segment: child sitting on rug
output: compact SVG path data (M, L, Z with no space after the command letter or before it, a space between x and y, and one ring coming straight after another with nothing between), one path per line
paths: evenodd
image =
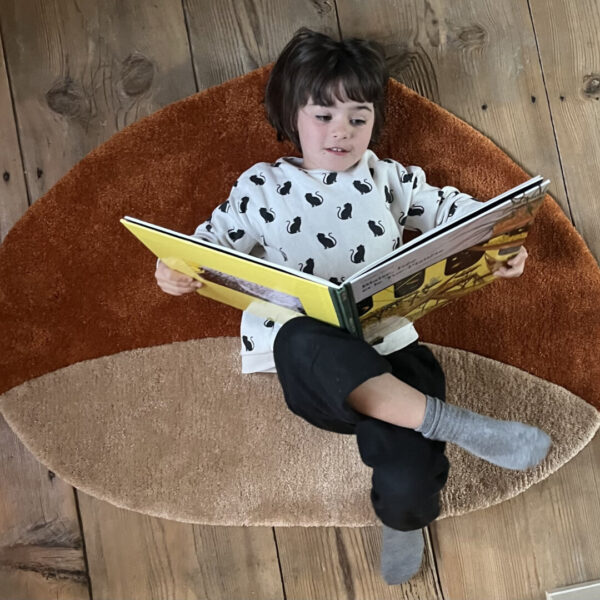
M477 201L452 187L435 188L426 183L424 172L418 167L405 167L392 159L380 159L368 147L376 141L384 124L385 91L389 79L382 49L375 43L359 39L335 40L323 34L302 28L285 47L272 69L265 95L267 116L280 138L294 142L303 157L283 157L272 163L257 163L239 177L227 201L216 208L210 219L196 228L196 237L302 270L337 283L399 246L404 229L424 231L467 213ZM548 453L551 441L543 431L521 423L495 420L446 403L444 372L428 348L418 343L418 334L410 323L372 346L335 327L307 317L293 319L281 325L244 313L242 319L242 372L277 372L289 409L315 426L335 432L356 434L361 459L373 469L371 498L374 509L383 524L382 575L390 585L406 581L419 571L424 545L420 530L438 516L440 495L450 469L444 451L447 440L483 459L509 469L526 469L538 464ZM176 296L196 290L202 284L158 262L155 279L163 291ZM525 248L496 274L501 277L521 276L527 256Z

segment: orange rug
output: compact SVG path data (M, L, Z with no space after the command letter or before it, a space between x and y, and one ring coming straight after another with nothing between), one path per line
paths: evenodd
M263 116L262 98L268 70L264 68L171 105L125 129L83 159L22 217L0 247L0 405L9 423L40 459L71 483L126 505L129 462L103 465L113 476L93 479L100 447L80 442L77 456L68 456L58 438L52 417L69 420L75 409L67 396L63 401L70 411L57 413L57 403L41 424L27 399L33 381L81 362L184 341L237 336L239 317L237 311L198 297L173 298L161 293L153 281L153 258L118 222L126 214L190 233L228 193L237 176L253 163L295 153L291 145L278 143ZM595 359L600 349L600 270L583 241L553 200L547 197L528 239L530 258L523 278L498 282L418 321L422 338L443 348L451 347L513 367L512 373L531 374L589 405L600 409L600 363ZM451 184L484 200L525 180L528 175L490 141L457 118L398 83L390 81L387 131L375 151L381 156L424 167L431 184ZM584 408L574 416L574 430L583 433L556 464L564 463L588 441L597 427L596 412ZM235 375L226 384L240 389L213 389L210 393L226 402L229 393L244 395L245 378ZM132 370L129 394L143 424L143 398L137 398L138 372ZM161 515L203 522L204 516L177 509L169 512L162 503ZM112 428L117 407L107 403L103 407ZM192 401L201 402L204 396L196 389L186 390ZM543 413L544 396L529 398ZM53 384L68 394L67 378ZM232 374L238 372L238 358L230 358ZM105 432L106 439L115 439L115 430ZM149 506L135 505L136 509L151 512ZM170 434L177 436L177 420ZM73 417L72 428L81 426Z

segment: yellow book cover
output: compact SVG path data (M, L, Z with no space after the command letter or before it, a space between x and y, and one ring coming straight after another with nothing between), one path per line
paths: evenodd
M204 283L198 290L199 294L278 322L284 322L290 318L304 314L337 326L350 329L351 325L345 322L336 305L336 294L332 297L331 290L338 291L339 287L326 280L201 240L126 216L120 222L168 267L186 274Z
M478 206L469 214L424 233L356 273L341 285L249 255L129 217L120 220L123 225L168 266L203 282L197 293L243 310L248 310L262 317L282 322L299 315L307 315L345 329L373 344L408 321L414 321L434 309L492 282L494 270L517 253L524 242L535 215L543 200L549 181L538 176Z

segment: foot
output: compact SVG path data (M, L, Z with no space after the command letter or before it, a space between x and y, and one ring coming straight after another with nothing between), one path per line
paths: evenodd
M396 585L406 582L418 573L422 560L424 548L424 542L422 530L402 531L396 530L383 525L383 540L381 558L381 574L388 585Z
M501 467L514 470L524 470L537 465L546 457L551 446L551 439L546 433L535 427L518 422L498 420L443 402L437 398L427 396L427 403L424 421L416 430L429 439L438 440L455 443L472 454Z

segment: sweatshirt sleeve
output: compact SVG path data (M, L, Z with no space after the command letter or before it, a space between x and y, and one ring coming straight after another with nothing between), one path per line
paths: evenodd
M424 171L419 167L414 166L404 167L398 163L398 177L402 195L409 198L407 213L404 224L406 229L424 232L449 221L457 219L470 212L479 205L479 201L451 186L446 186L439 188L427 184Z
M260 242L256 228L246 213L246 208L248 201L248 196L244 194L244 187L239 185L233 188L227 200L215 208L210 218L197 227L193 235L203 240L234 249L248 255Z

